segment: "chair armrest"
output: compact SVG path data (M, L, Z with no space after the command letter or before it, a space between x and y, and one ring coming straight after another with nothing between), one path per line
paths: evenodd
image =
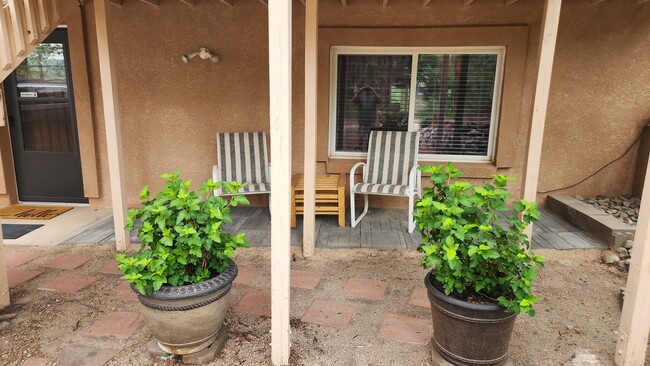
M360 162L358 163L357 163L351 168L350 173L350 188L351 190L354 185L354 178L355 172L358 168L359 166L363 166L363 175L365 179L366 169L366 163L364 162Z
M416 163L411 169L409 173L409 184L410 192L413 192L412 193L417 191L419 196L421 195L420 190L421 182L420 184L421 177L421 173L418 168L420 166Z

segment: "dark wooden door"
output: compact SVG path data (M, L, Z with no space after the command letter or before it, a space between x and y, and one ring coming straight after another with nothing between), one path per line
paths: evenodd
M19 197L21 201L80 202L88 202L83 193L83 186L69 62L69 53L66 29L56 29L14 72L5 82L9 125L11 137Z

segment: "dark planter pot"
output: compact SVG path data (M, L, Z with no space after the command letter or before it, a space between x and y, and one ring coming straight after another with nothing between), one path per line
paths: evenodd
M516 314L505 312L502 307L494 304L475 304L448 297L433 286L432 281L436 281L432 274L428 273L425 278L425 284L428 290L428 295L431 305L433 325L434 329L433 338L433 344L443 358L455 365L501 365L507 360L510 340L515 320Z
M161 348L167 353L181 355L198 352L210 346L215 340L222 325L226 314L230 307L230 291L233 281L236 277L238 272L236 264L230 259L229 267L220 275L200 283L182 286L165 286L148 296L140 295L132 284L131 287L138 295L141 305L141 312L150 329Z

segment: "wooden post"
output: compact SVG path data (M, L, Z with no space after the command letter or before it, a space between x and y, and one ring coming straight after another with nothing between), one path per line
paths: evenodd
M527 158L526 170L524 182L524 199L532 202L536 201L544 128L548 102L552 71L562 0L546 0L543 21L543 27L541 33L537 80L529 139ZM532 231L532 227L530 225L527 230L529 237Z
M2 238L2 229L0 224L0 309L4 308L10 304L9 289L8 285L7 266L5 256L5 250Z
M290 349L290 289L289 285L290 273L290 208L291 174L291 74L292 67L291 58L291 43L292 13L291 0L270 0L268 4L270 115L270 131L272 164L271 179L273 183L273 193L271 197L271 245L272 249L271 268L272 313L271 328L272 364L277 365L288 365Z
M317 124L317 80L318 12L318 0L306 0L305 7L305 104L304 167L304 191L303 232L303 256L308 257L313 256L316 238L315 227L315 190L316 168Z
M634 250L629 269L621 318L618 333L618 339L614 362L619 366L631 366L644 364L650 329L650 289L647 283L650 276L650 164L646 172L638 223L634 240Z
M113 210L116 245L116 250L125 251L129 243L129 234L124 230L127 205L124 193L125 189L120 122L117 87L113 61L109 43L109 26L106 15L108 8L107 0L95 0L94 5L97 37L98 43L98 54L104 114L104 121L106 130L110 183Z

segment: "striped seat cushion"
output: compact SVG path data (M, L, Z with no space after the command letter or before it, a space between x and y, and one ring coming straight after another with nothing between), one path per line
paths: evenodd
M242 193L261 192L270 192L270 184L268 183L250 183L245 186L238 192Z
M241 183L249 183L240 192L257 192L270 191L270 178L268 170L268 159L266 133L262 132L245 132L243 133L218 133L216 137L217 139L217 160L219 164L221 179L225 181L235 181Z
M379 185L408 186L409 173L412 167L417 163L417 159L419 146L419 132L395 131L371 131L369 139L367 165L368 169L368 173L363 183L367 183Z
M407 196L409 192L409 185L393 185L385 184L363 183L356 183L352 189L356 193L368 193L377 194L396 195L400 195Z

